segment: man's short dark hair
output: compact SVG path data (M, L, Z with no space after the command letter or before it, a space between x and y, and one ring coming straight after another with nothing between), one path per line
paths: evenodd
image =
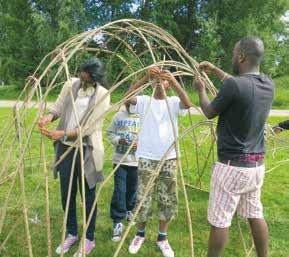
M244 54L246 58L250 61L252 65L260 65L261 61L262 62L264 54L264 45L262 41L259 37L251 36L250 36L242 38L239 42L239 48Z

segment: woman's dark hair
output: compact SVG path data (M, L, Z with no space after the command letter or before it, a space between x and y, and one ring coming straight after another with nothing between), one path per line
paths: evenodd
M83 63L80 67L80 71L88 73L93 83L97 82L99 83L106 88L108 87L108 85L106 77L106 70L105 66L99 59L95 57L96 58L92 58Z

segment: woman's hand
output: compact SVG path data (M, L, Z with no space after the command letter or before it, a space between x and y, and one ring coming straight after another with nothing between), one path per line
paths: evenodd
M45 136L53 140L57 140L61 139L64 135L65 134L63 130L52 130L54 131L49 130L44 127L41 127L40 129L40 133Z
M38 123L39 128L41 128L45 126L50 123L51 123L51 122L53 118L54 117L52 113L50 113L46 115L41 118L40 119Z

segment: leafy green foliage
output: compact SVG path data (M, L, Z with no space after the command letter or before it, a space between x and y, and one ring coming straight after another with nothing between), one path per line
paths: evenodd
M228 0L166 0L162 1L152 0L131 0L127 1L119 0L108 1L104 0L67 0L63 1L53 0L14 0L8 1L0 0L0 80L8 84L18 84L23 85L25 78L33 72L43 57L61 43L78 33L103 25L108 22L124 18L134 18L152 22L163 28L176 37L186 50L199 61L206 59L219 65L227 71L231 71L231 54L234 44L242 37L248 35L257 35L263 39L266 47L266 55L263 66L263 71L273 76L289 75L289 23L281 18L289 8L289 2L285 0L258 0L250 1ZM113 82L122 66L120 61L113 64L109 71L110 82ZM125 48L119 48L118 54L128 56ZM145 45L135 44L139 51L145 49ZM75 70L79 61L73 60L72 65Z

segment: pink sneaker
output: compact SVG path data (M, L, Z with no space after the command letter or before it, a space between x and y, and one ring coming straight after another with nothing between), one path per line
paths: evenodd
M86 239L85 252L86 256L87 255L95 248L95 240L91 240L93 241ZM82 245L80 245L80 249L72 256L75 257L81 257L85 254L83 254L83 250Z
M168 241L169 240L164 240L160 241L157 241L157 245L161 251L163 256L166 257L174 257L174 253Z
M63 253L64 253L68 252L71 247L77 242L78 238L77 236L74 236L70 234L68 234L62 246L61 243L56 249L56 254L60 255L61 253L62 247L63 249Z
M136 254L139 250L144 242L144 237L139 237L141 236L136 235L132 241L129 247L129 253L134 254Z

